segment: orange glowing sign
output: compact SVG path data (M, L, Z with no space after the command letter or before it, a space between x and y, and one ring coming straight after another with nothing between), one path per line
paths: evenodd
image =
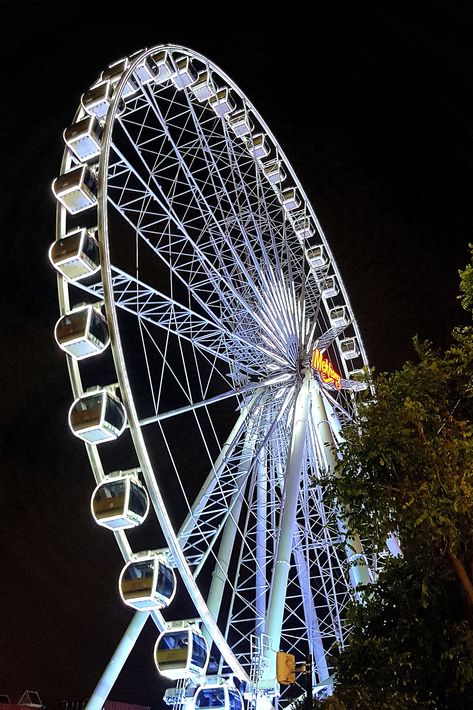
M318 349L314 349L312 357L312 368L320 374L322 381L326 384L334 385L337 389L341 389L341 377L333 368L328 358L321 353Z

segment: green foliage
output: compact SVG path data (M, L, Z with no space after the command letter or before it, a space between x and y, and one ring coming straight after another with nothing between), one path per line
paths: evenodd
M459 271L460 279L460 299L463 307L468 311L473 311L473 259L472 260L463 271ZM473 257L473 246L471 243L469 246Z
M331 701L343 702L342 708L361 710L400 710L414 708L448 708L459 710L473 707L473 631L468 620L464 619L460 589L447 571L439 566L437 580L429 594L429 600L426 605L422 577L414 561L390 559L378 583L369 591L364 604L353 604L350 610L352 629L349 645L336 661L337 691L332 699L318 705L325 710L332 710Z
M350 632L347 648L334 659L336 684L334 696L315 705L324 710L405 710L413 708L465 710L473 708L473 327L455 328L451 346L444 352L436 351L431 343L414 340L416 360L405 364L398 372L371 375L377 399L360 406L359 422L346 429L336 473L325 481L326 494L339 504L348 525L347 535L359 532L369 551L375 553L385 549L386 538L395 531L401 543L403 558L388 560L376 584L365 589L363 603L353 603L349 613ZM462 305L473 311L473 263L460 273Z
M473 328L464 328L454 331L454 344L443 354L434 351L430 343L415 342L418 363L407 362L398 372L380 375L376 380L376 401L363 408L359 422L346 430L346 441L341 447L342 458L335 476L328 484L331 495L336 498L345 510L349 529L360 531L377 549L382 549L387 536L396 529L401 540L404 553L408 556L412 544L418 563L427 565L453 554L470 561L473 557Z

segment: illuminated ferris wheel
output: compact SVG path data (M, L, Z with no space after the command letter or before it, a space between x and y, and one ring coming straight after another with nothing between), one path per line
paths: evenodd
M200 709L283 706L302 693L296 684L281 687L277 651L313 659L313 692L329 692L332 683L329 653L344 640L344 609L359 583L368 581L371 571L358 539L341 549L344 526L339 512L325 503L317 479L335 465L334 448L355 411L357 391L365 387L356 376L367 363L359 331L329 246L304 191L272 133L246 96L220 69L203 56L179 46L167 45L141 51L109 66L83 96L72 125L63 132L66 145L60 173L52 188L58 201L56 238L49 257L57 270L61 316L55 330L56 341L66 353L74 398L68 415L72 432L84 441L96 481L91 504L94 520L114 533L126 565L117 574L121 598L137 612L128 634L130 646L149 614L160 631L154 651L158 672L175 683L165 694L166 703ZM100 708L109 679L96 694Z

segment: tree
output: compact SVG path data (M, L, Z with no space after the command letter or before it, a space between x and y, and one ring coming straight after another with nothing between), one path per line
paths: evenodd
M397 372L372 376L377 399L362 406L359 421L348 429L335 475L326 481L327 493L337 500L346 518L349 532L358 531L374 551L383 550L388 535L395 531L401 542L404 557L388 560L376 584L365 590L364 603L351 606L349 621L352 626L347 649L336 660L336 690L334 696L320 706L329 710L356 709L449 708L473 708L473 327L454 329L451 346L444 352L435 351L431 343L414 340L416 361L407 363ZM462 305L473 308L473 264L461 272Z

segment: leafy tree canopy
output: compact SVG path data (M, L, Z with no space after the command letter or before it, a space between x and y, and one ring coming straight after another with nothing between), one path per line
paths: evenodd
M362 535L381 550L388 535L397 530L405 556L414 555L420 568L427 570L440 559L458 571L456 559L470 570L473 558L473 328L455 329L453 345L444 353L436 352L429 343L414 342L419 361L406 363L399 371L376 377L376 401L361 407L361 416L357 424L346 430L346 441L340 448L341 458L336 475L331 484L333 492L346 512L349 529L362 531Z
M395 372L370 376L376 392L375 400L361 405L359 421L344 431L346 438L339 451L340 459L335 474L326 482L327 494L338 502L351 532L359 531L369 550L383 551L387 537L394 532L399 538L404 557L388 559L376 585L368 585L362 603L352 603L349 619L351 630L346 650L335 659L336 686L334 695L319 706L327 710L401 710L405 708L473 708L473 327L455 328L451 346L444 352L437 351L430 342L414 341L416 359ZM473 309L473 263L460 273L462 304Z

